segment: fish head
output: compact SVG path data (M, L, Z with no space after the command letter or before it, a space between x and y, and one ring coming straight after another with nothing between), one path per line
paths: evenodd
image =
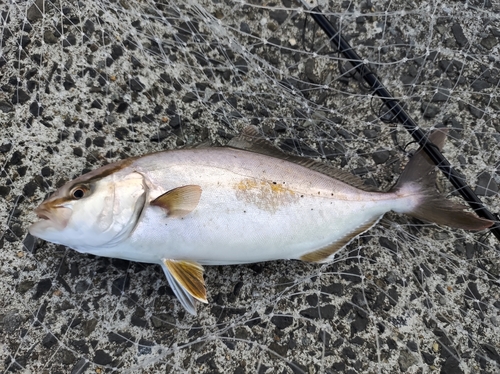
M99 248L113 245L128 237L135 227L139 220L145 204L148 190L143 175L132 170L116 170L117 164L111 164L83 175L59 188L34 211L40 219L29 227L30 234L48 241L68 246L80 251L99 255Z

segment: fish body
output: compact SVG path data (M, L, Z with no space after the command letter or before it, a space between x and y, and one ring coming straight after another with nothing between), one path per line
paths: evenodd
M397 185L388 192L372 191L351 175L315 162L285 155L262 139L255 139L255 130L247 129L245 133L231 142L231 147L185 149L161 152L125 160L108 165L84 175L65 185L39 207L36 212L41 219L30 227L30 234L49 241L66 245L80 252L161 265L173 290L187 311L195 314L195 300L207 302L202 265L226 265L285 259L298 259L315 262L327 262L351 240L374 225L388 211L408 214L457 227L483 229L493 223L463 211L463 207L439 198L430 188L433 183L433 169L421 154L413 160L414 166L409 165ZM430 175L422 179L415 170Z
M147 193L149 202L178 186L199 185L202 191L200 200L195 209L185 216L176 218L169 217L160 207L146 207L132 234L119 240L113 239L90 246L79 239L70 246L83 252L145 262L159 262L162 258L189 259L204 265L225 265L284 259L299 259L313 250L329 246L357 228L372 224L385 213L392 210L404 212L416 204L414 196L399 196L395 193L366 192L320 173L290 162L231 148L211 148L169 151L141 157L119 171L106 177L101 182L115 185L128 178L137 188L126 187L134 192ZM114 194L123 194L119 189Z

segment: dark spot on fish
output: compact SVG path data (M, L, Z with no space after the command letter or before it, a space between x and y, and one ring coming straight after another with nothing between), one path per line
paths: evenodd
M305 196L303 195L299 196L302 198Z
M273 184L276 185L278 183L274 181L273 180Z

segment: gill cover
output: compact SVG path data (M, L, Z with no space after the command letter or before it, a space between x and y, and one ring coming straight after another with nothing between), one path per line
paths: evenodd
M113 193L105 196L106 200L100 213L97 217L95 229L96 233L100 233L101 239L105 241L98 245L105 246L112 246L128 237L133 231L137 225L140 219L147 200L148 190L143 175L137 172L133 172L121 177L117 176L110 176L113 181L106 181L109 177L97 183L97 186L102 183L110 186L104 186L103 191L107 188L113 189Z

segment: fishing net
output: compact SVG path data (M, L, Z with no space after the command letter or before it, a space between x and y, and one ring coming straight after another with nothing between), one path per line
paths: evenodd
M173 295L159 266L80 254L66 247L35 240L26 234L28 225L37 219L33 211L48 193L82 173L113 161L158 150L188 147L208 140L217 145L224 144L248 125L256 125L268 139L285 151L324 162L360 176L366 184L385 190L395 183L416 144L386 110L299 3L289 0L265 1L151 1L56 1L5 1L0 7L0 371L28 373L168 373L191 372L230 373L399 373L491 373L500 371L500 245L493 235L440 227L390 213L375 227L354 240L331 264L317 265L293 261L205 267L209 305L198 305L198 316L187 315ZM443 125L451 129L443 154L466 179L491 212L499 212L500 152L499 5L489 1L320 1L320 8L425 132ZM459 193L442 177L437 186L448 198L459 200Z

